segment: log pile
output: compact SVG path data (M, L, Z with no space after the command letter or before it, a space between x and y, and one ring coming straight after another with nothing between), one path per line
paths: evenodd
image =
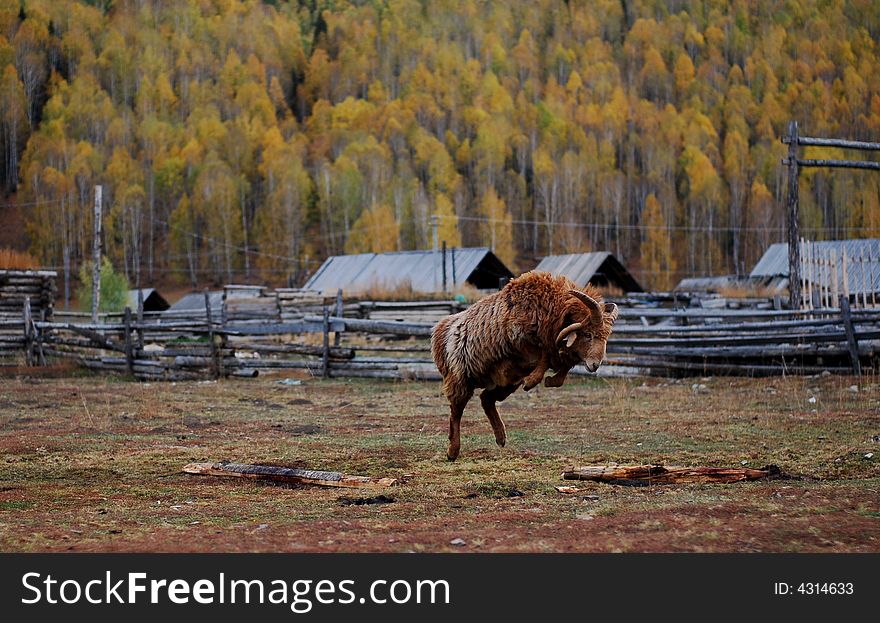
M281 322L289 322L302 320L305 315L312 315L321 313L325 300L321 294L313 291L290 288L280 288L275 291Z
M22 317L25 299L30 298L31 312L34 319L51 319L57 294L56 283L57 272L53 271L11 270L0 270L0 316Z
M52 318L57 291L55 283L56 273L52 271L14 270L0 270L0 356L18 357L23 354L26 364L31 365L35 363L37 354L34 348L35 327L33 322Z
M277 297L274 292L268 294L264 286L251 286L227 285L224 289L222 313L223 324L262 324L280 321L280 312Z
M361 302L361 317L370 320L380 320L410 323L429 323L434 324L444 317L463 310L466 305L457 301L429 301L385 302Z

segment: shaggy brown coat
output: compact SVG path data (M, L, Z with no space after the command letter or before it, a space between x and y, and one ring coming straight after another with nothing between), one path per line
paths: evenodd
M562 385L569 370L580 362L593 372L602 363L607 340L617 316L617 307L613 304L601 305L601 295L590 285L582 292L568 279L541 272L529 272L510 282L500 291L484 298L463 312L443 318L435 327L432 336L432 355L443 378L444 392L451 405L449 447L446 455L451 461L457 458L460 447L460 421L464 408L476 388L485 388L480 397L483 408L492 426L498 445L506 445L505 425L496 411L495 402L502 401L522 384L527 392L539 383L549 368L557 373L544 381L547 387L557 387Z

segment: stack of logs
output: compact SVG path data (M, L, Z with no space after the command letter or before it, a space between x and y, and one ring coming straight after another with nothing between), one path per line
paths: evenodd
M222 315L223 323L248 324L261 324L279 321L279 311L276 297L271 294L267 295L265 286L227 285L224 289Z
M37 319L49 320L51 319L57 292L55 282L57 273L53 271L7 270L0 270L0 315L18 318L22 317L25 299L29 298L33 317Z
M0 356L15 356L24 351L28 365L34 363L33 337L35 333L34 321L48 321L52 320L56 290L55 279L57 275L54 271L0 270Z
M306 315L322 313L323 306L325 302L324 297L319 293L312 291L290 288L280 288L275 290L281 321L282 322L289 322L302 320Z

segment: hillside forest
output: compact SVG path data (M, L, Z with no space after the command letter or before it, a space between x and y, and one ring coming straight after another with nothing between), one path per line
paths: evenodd
M524 3L463 0L0 0L0 172L6 202L25 212L29 250L41 263L73 275L90 258L94 186L103 185L105 252L134 285L169 278L193 285L251 279L294 284L330 254L431 248L435 216L439 239L449 246L489 246L512 268L529 269L544 255L605 249L616 254L648 288L667 289L683 276L746 273L769 244L785 237L786 146L779 141L792 118L804 135L880 141L880 3L876 0L532 0ZM801 232L810 239L880 236L880 176L876 172L810 169L801 174ZM822 157L854 157L826 149Z

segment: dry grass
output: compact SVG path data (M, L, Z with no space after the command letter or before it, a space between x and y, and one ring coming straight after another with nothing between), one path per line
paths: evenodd
M464 416L462 457L453 465L444 460L447 409L437 383L303 380L302 385L278 385L272 377L243 381L147 384L84 376L56 379L0 378L0 551L872 551L880 551L880 464L871 455L880 447L880 389L875 378L855 393L848 378L704 379L696 392L691 383L657 380L570 380L564 388L516 394L500 406L510 432L507 448L498 448L475 399ZM581 493L565 495L555 489L565 466L612 462L761 467L772 462L798 479L728 485L694 485L636 488L583 482ZM278 487L180 473L186 462L226 460L311 467L367 475L406 478L406 484L386 491L396 502L374 506L341 506L340 497L376 495L368 491ZM461 537L467 545L455 548L449 541Z
M625 296L626 293L618 287L611 285L607 285L596 288L602 295L604 299L617 299Z
M8 248L0 248L0 269L15 270L35 269L39 268L39 262L32 256L28 253Z
M749 287L741 285L739 286L725 286L718 289L718 294L724 297L731 298L773 298L776 294L787 298L787 290L782 292L773 288L761 286Z
M384 301L415 301L448 300L458 295L463 296L467 302L474 302L486 295L470 284L464 283L450 292L423 292L413 290L411 283L407 281L393 286L381 283L375 283L365 290L354 292L346 292L346 298L351 297L361 300Z

